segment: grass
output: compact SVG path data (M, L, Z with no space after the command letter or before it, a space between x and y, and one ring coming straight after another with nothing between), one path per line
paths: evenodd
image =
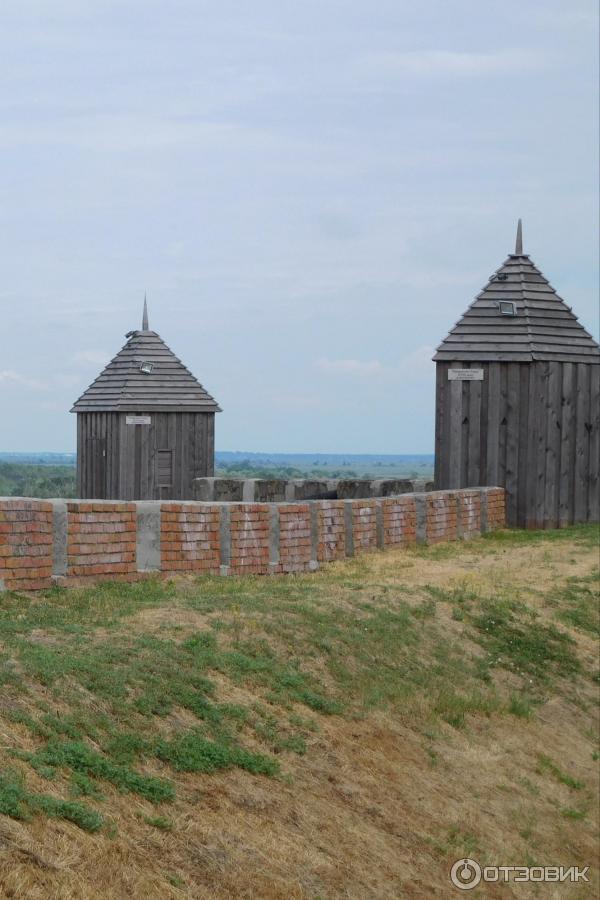
M521 529L513 529L496 532L488 532L483 536L483 540L497 546L516 546L544 544L550 546L561 543L597 549L599 541L598 526L594 524L579 524L558 529L537 531Z
M560 767L545 754L539 754L538 759L538 767L537 771L540 773L547 772L553 776L559 782L574 790L581 790L584 786L583 782L563 772Z
M148 815L142 817L145 823L155 828L165 831L169 831L173 830L174 826L173 822L163 816L146 816Z
M597 569L590 574L579 577L575 576L568 578L565 584L548 598L549 605L556 608L556 617L562 622L581 631L586 632L596 638L600 638L600 620L599 593L600 573Z
M0 635L22 677L21 686L10 684L16 697L27 683L39 684L70 706L61 716L38 708L28 712L18 706L7 715L43 742L35 751L17 754L45 779L54 778L58 769L69 773L72 782L83 795L100 797L99 781L158 803L174 800L175 791L171 780L140 774L135 765L154 757L176 772L212 772L234 766L261 775L278 775L281 767L275 756L288 752L305 754L307 732L293 712L299 707L324 716L364 714L373 709L391 707L408 716L426 700L427 716L462 729L470 716L501 714L529 718L534 702L530 686L501 697L489 671L500 666L542 683L553 677L575 677L581 668L572 637L552 624L545 624L521 602L509 596L482 597L462 585L448 590L428 585L425 595L396 585L375 585L365 597L366 567L359 558L338 573L282 579L201 579L177 594L174 583L157 582L104 586L78 591L53 590L27 600L8 594L0 616ZM121 624L132 615L173 603L208 617L205 629L171 633L124 629ZM216 700L214 675L258 693L269 705L265 713ZM170 737L157 735L161 722L179 708L188 711L199 723ZM449 604L453 618L467 627L468 641L454 639L438 620L437 603ZM243 733L259 740L268 752L253 752L243 746ZM582 606L581 580L569 580L567 589ZM483 658L470 649L476 643L486 651ZM437 560L439 548L427 548L427 555ZM327 593L336 593L336 604L327 603ZM319 657L318 673L312 662ZM103 708L100 715L89 707Z
M45 777L53 778L57 768L69 769L75 774L106 781L112 784L124 793L135 793L155 803L169 801L174 798L174 789L168 781L140 774L128 766L113 762L107 756L92 749L85 742L63 742L51 740L42 749L30 754L19 753L20 758L26 760Z
M64 800L42 793L32 793L26 789L23 777L20 773L10 769L5 769L0 774L0 813L16 819L27 820L34 814L41 813L52 818L61 818L71 822L86 831L93 832L97 831L103 826L103 817L97 812L81 803Z
M575 650L576 642L570 635L554 626L542 623L537 616L529 618L523 616L519 617L510 601L487 598L481 602L479 611L470 619L479 633L477 638L488 653L490 665L498 665L516 672L534 675L541 679L552 675L569 676L580 672L581 666Z
M539 727L539 714L551 698L583 716L590 705L593 668L588 642L597 637L596 572L589 566L598 532L586 527L553 533L501 532L477 541L365 556L310 574L277 578L201 578L50 590L37 595L3 594L0 598L0 725L7 736L1 747L0 813L23 823L57 819L115 841L114 833L143 828L176 841L185 808L209 784L237 784L236 802L255 791L259 809L278 791L290 791L317 763L332 781L353 779L353 770L330 763L355 732L366 746L382 723L416 737L416 755L428 779L447 778L450 747L464 746L489 730L498 735ZM544 746L537 746L525 768L511 779L533 804L546 803L546 781L579 792L589 780L563 770ZM483 841L472 826L449 823L437 834L433 817L426 830L437 855L474 853ZM152 890L186 889L191 877L175 857ZM574 826L589 819L587 804L574 807L562 800L560 819ZM377 766L382 743L375 739L360 765ZM222 860L221 849L201 850L206 858ZM332 893L316 879L312 895ZM403 892L389 882L384 893ZM533 823L520 831L538 834ZM307 812L289 812L292 822ZM135 820L121 821L129 808ZM391 781L382 771L377 784ZM305 784L307 809L313 801ZM360 821L369 821L368 804Z

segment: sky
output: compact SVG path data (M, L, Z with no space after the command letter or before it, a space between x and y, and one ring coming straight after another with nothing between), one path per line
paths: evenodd
M0 25L0 451L66 451L75 449L74 401L123 345L125 332L140 327L144 291L148 297L150 324L223 406L216 425L217 450L425 454L434 450L434 349L514 246L516 219L523 217L524 248L588 329L598 338L597 9L595 0L419 0L269 0L205 2L201 0L1 0Z

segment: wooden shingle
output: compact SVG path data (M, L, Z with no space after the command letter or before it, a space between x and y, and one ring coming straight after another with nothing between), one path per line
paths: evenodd
M492 276L487 284L437 349L434 361L513 361L517 362L538 361L552 361L600 364L600 347L579 321L571 309L557 293L527 254L523 254L521 230L519 226L515 251ZM499 305L502 300L514 303L515 316L501 315Z
M76 412L140 411L157 412L217 412L221 411L215 400L175 355L156 332L148 330L132 332L126 344L76 402L71 411Z

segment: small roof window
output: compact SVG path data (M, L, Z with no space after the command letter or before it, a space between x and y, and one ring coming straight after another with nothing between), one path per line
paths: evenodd
M513 317L517 315L517 311L515 302L509 301L498 301L497 306L500 314L504 316L509 316Z
M145 374L151 374L153 370L153 364L148 361L142 361L140 365L140 371Z

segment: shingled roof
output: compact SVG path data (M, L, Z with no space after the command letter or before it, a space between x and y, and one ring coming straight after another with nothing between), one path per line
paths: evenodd
M221 412L217 403L163 341L156 332L149 330L146 302L145 301L142 330L129 333L127 343L76 402L70 412L120 411L187 412Z
M600 363L600 347L532 261L527 254L523 253L521 220L519 219L515 251L491 277L487 284L437 349L434 361L509 361L524 362L541 360ZM514 314L502 314L499 305L502 300L514 303Z

